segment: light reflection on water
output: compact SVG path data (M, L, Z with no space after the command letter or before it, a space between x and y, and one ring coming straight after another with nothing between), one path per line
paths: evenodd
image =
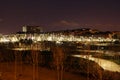
M103 59L92 57L92 55L71 55L74 57L78 57L90 60L95 62L99 64L103 69L116 72L120 72L120 65L117 64L111 61Z

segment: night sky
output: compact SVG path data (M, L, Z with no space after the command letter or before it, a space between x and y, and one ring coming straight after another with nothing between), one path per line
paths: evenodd
M0 2L0 33L5 34L13 33L14 32L21 31L22 26L25 25L32 25L39 26L43 27L44 31L67 30L65 29L88 28L96 29L104 31L120 31L120 0L2 0Z

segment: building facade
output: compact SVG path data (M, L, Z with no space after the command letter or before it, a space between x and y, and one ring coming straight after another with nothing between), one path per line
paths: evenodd
M23 32L34 33L38 33L43 32L42 28L39 26L23 26L22 30Z

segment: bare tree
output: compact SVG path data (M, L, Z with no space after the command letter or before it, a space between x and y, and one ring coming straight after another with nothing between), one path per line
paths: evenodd
M64 56L64 52L62 47L58 46L53 46L55 47L51 47L53 48L51 49L53 53L54 63L55 67L56 65L57 73L57 80L63 80L63 68Z

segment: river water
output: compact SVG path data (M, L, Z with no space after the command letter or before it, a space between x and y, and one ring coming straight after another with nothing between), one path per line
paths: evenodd
M91 55L71 55L74 57L78 57L86 59L93 61L97 63L105 70L116 72L120 72L120 65L117 64L109 60L104 59L96 58Z

